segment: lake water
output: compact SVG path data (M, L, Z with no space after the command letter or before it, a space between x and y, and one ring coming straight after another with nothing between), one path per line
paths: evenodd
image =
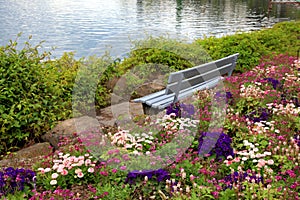
M156 35L167 34L172 37L183 38L187 39L191 41L195 39L213 35L219 37L228 34L232 34L238 31L249 31L259 29L268 25L265 17L268 15L268 0L29 0L0 0L0 45L6 45L10 39L14 39L19 32L23 33L19 40L20 45L27 40L29 34L33 36L31 43L36 44L44 39L43 50L51 50L52 47L57 47L52 53L54 57L60 57L64 51L75 51L77 58L82 57L86 57L93 54L100 54L109 48L112 55L119 56L129 51L131 46L130 40L139 39L144 38L146 34ZM300 10L296 6L290 5L274 5L270 16L275 19L282 18L287 18L291 20L299 20L300 16Z

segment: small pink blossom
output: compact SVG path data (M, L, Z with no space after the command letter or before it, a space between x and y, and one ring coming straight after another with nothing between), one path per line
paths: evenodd
M273 165L274 163L274 161L273 160L269 160L267 161L268 165Z
M95 172L94 171L94 168L90 167L89 169L88 167L88 172L91 173Z
M264 165L265 167L266 161L262 159L261 159L259 159L258 162L257 167L262 168Z
M108 176L108 172L104 171L100 171L100 174L104 176Z
M76 174L78 174L82 172L83 171L79 168L78 167L75 171Z
M62 169L64 170L60 173L65 176L66 174L67 176L68 172L66 169Z
M59 175L56 173L54 173L51 175L52 179L56 179Z
M91 164L92 163L90 159L87 159L85 162L85 166L87 166Z
M80 172L76 175L80 178L81 178L85 175L81 172Z

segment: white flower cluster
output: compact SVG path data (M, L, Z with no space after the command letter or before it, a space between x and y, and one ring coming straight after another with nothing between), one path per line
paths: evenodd
M264 159L268 156L271 156L271 152L264 151L266 152L262 153L259 153L259 144L257 143L254 144L248 141L249 140L244 140L243 143L246 148L246 150L235 152L236 155L240 155L233 159L232 160L232 156L228 156L227 160L226 160L223 162L227 165L225 166L229 166L233 163L240 163L243 165L247 162L257 163L256 166L259 170L260 169L264 167L264 170L269 173L272 173L273 171L272 169L267 166L268 165L273 165L274 163L275 162L271 159ZM237 168L242 169L241 165Z
M300 114L300 107L296 107L293 103L287 103L286 105L274 103L269 103L268 105L267 103L268 109L271 109L273 114L282 115L280 114L285 114L296 115Z
M162 119L157 119L156 123L161 125L165 128L163 129L172 130L182 130L193 127L197 127L198 123L199 125L199 120L193 120L189 118L174 118L175 114L173 113L169 115L164 115Z
M291 65L297 69L300 69L300 60L295 60L293 65ZM298 75L299 76L300 76L299 72Z
M248 123L249 133L254 135L266 133L271 131L276 133L280 133L280 130L276 129L275 128L275 121L272 121L268 122L264 121L254 122L254 124L250 124L253 123L247 119Z
M266 152L262 153L259 153L259 149L258 148L259 144L258 143L254 144L246 140L243 141L244 146L248 147L248 149L244 151L235 153L244 157L240 158L242 159L242 163L248 160L252 160L253 163L257 163L256 167L260 168L265 167L268 173L269 172L270 173L274 171L266 166L267 165L273 165L274 163L275 162L271 159L267 160L263 159L268 156L271 156L271 152L264 151Z
M240 92L240 96L243 97L247 98L248 97L256 98L260 98L264 97L264 93L266 93L257 86L255 85L250 84L252 85L244 86L246 85L241 85Z
M133 149L138 151L142 151L143 149L143 144L141 143L145 143L152 144L153 142L152 140L154 139L152 135L153 134L152 132L139 134L138 133L134 135L130 134L129 131L130 130L122 130L119 128L118 132L112 135L111 133L108 133L108 135L112 142L111 143L120 147L124 147L126 149Z

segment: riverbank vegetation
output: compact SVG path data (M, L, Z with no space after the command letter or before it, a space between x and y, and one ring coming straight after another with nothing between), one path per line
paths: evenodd
M300 122L299 87L300 89L299 73L300 67L296 57L299 46L300 22L287 22L278 24L273 28L255 32L238 34L221 38L206 38L190 44L164 38L149 38L144 41L137 41L136 48L125 59L113 59L109 56L83 58L76 61L72 53L67 53L57 60L49 60L50 53L38 53L39 46L32 47L28 42L21 50L17 50L17 42L12 41L6 46L0 47L0 115L0 151L2 156L39 141L41 135L53 127L57 122L71 117L77 100L85 104L75 111L77 116L89 113L90 105L94 102L97 110L110 104L110 95L116 80L137 66L152 63L167 66L174 71L220 58L235 53L240 53L235 74L224 81L226 93L227 110L224 128L218 133L207 132L211 113L211 96L208 91L199 92L193 105L194 111L184 119L167 116L160 121L152 122L164 128L157 134L153 135L149 132L143 135L144 139L135 137L131 130L119 130L109 133L107 137L116 142L121 139L132 142L118 143L118 148L108 153L117 157L120 153L119 149L124 149L129 153L152 153L181 133L180 127L194 124L192 114L200 118L196 128L197 136L188 150L171 165L162 169L139 171L126 171L126 164L118 168L96 159L79 142L76 147L64 152L55 152L29 169L19 169L7 168L0 171L0 197L11 199L91 199L174 199L296 199L300 196L299 168ZM203 157L198 156L205 137L214 133L220 136L210 152ZM121 135L125 131L133 136L128 140L128 136ZM218 98L223 94L217 93L213 98ZM90 80L97 80L97 84L91 83ZM138 76L139 81L144 79Z

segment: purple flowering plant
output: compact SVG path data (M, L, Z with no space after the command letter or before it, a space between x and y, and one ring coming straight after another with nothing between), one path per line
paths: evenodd
M209 145L209 147L207 147L212 149L208 152L209 156L214 155L215 155L216 159L219 160L225 159L229 156L235 157L234 156L233 148L231 147L232 139L226 134L222 133L218 133L214 134L215 133L202 132L200 138L199 136L199 141L198 152L200 153L204 147L204 140L210 140L213 142L209 142L205 145ZM215 134L216 136L217 134L218 138L217 140L213 138ZM213 146L212 148L210 147Z
M178 102L170 104L171 105L166 108L166 114L169 115L173 113L174 115L175 113L175 117L192 118L195 113L195 109L193 105L191 104L186 104Z
M35 188L35 179L36 173L33 171L28 169L18 168L8 167L0 171L0 198L8 194L14 194L15 192L22 191L30 191L30 190Z

